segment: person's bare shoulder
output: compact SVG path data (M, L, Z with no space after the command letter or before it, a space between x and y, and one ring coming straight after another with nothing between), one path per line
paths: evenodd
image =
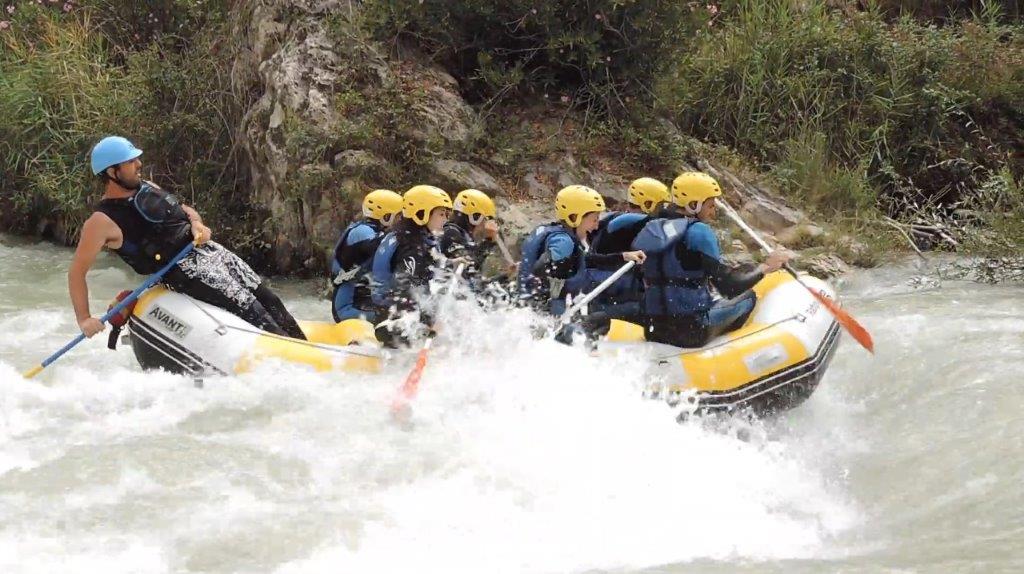
M84 222L79 241L79 245L85 244L98 250L103 247L114 249L120 248L123 238L120 228L117 225L109 216L101 212L95 212Z

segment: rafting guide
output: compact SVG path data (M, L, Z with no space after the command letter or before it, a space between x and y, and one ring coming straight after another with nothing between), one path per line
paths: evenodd
M89 338L104 329L103 324L92 316L89 309L87 275L101 249L110 249L141 275L153 273L185 246L194 241L198 245L161 279L169 288L210 304L226 309L265 331L300 339L306 338L299 326L280 300L252 268L236 255L211 239L212 233L195 209L180 203L174 195L141 178L141 150L124 137L109 136L94 145L90 155L91 170L103 186L103 194L95 210L83 226L76 251L68 272L68 286L76 318L83 333Z

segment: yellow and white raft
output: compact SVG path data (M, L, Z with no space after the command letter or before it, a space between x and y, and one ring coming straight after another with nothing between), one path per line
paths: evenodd
M645 341L642 326L615 320L606 339L599 347L601 354L628 351L642 354L649 362L652 395L673 401L685 396L694 403L694 411L699 414L745 410L758 414L769 414L795 407L808 398L818 385L837 347L840 327L830 313L802 286L786 273L780 271L769 275L756 285L757 304L744 326L717 338L701 348L689 349ZM835 293L825 282L810 276L801 276L802 280L810 287L833 299Z
M674 402L685 398L693 402L693 413L702 414L743 410L765 415L798 406L814 392L838 345L840 327L828 311L788 274L776 271L754 286L758 302L744 326L711 341L703 348L687 349L645 340L642 326L615 320L606 339L599 346L600 355L627 351L647 358L651 394ZM380 371L385 355L375 338L372 323L353 319L339 323L299 321L309 340L303 341L266 333L228 312L158 286L145 293L138 301L128 322L134 354L144 370L159 368L192 375L245 373L262 361L273 360L307 365L317 370L371 373ZM825 282L806 275L802 281L831 299L835 293Z
M298 321L309 341L301 341L264 332L225 310L157 286L144 293L139 299L128 322L131 345L138 361L144 369L162 368L169 371L200 376L204 374L240 374L248 371L261 362L271 360L307 365L319 371L337 371L368 373L378 372L382 365L382 353L375 339L372 324L359 320L350 320L339 323Z

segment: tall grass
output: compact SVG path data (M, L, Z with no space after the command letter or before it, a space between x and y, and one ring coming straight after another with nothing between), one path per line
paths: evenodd
M7 227L19 232L41 220L63 216L72 228L82 221L82 210L93 187L88 169L86 155L90 147L101 135L118 131L133 132L132 93L138 86L136 79L108 65L100 39L89 33L89 21L59 22L60 17L39 9L36 14L21 14L10 31L0 36L4 49L0 55L0 171L5 175L0 182L0 197L5 205Z
M148 7L109 0L92 0L78 4L68 13L47 4L20 3L8 27L0 33L0 187L3 228L17 232L51 230L59 240L73 241L99 190L88 166L88 153L97 140L109 134L126 135L144 150L144 172L213 216L238 224L237 214L255 211L243 208L245 194L237 192L247 179L234 153L234 135L246 97L230 92L230 62L215 4L165 0ZM180 15L162 23L161 7L170 10L180 4L186 15L200 7L206 28L184 27ZM123 22L134 17L142 21L138 26L123 26ZM145 39L140 32L152 32Z
M896 16L907 15L938 21L954 20L977 15L983 16L987 14L995 15L1008 21L1021 18L1024 14L1024 9L1017 0L875 0L876 7L887 14Z
M1024 104L1024 35L1019 27L1001 25L997 13L943 27L928 26L906 16L890 24L877 9L850 16L829 9L824 1L739 0L724 16L715 35L681 60L658 88L671 115L686 129L707 140L733 147L777 173L793 193L810 200L825 211L881 207L892 210L908 204L924 202L953 203L970 197L987 175L1006 167L1018 177L1024 169L1020 158L1008 157L1008 150L1020 149Z

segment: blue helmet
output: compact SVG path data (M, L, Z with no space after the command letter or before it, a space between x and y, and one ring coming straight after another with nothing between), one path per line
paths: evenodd
M93 175L98 175L108 168L124 162L132 160L141 156L143 152L132 144L128 139L118 136L109 136L104 138L93 147L90 158Z

